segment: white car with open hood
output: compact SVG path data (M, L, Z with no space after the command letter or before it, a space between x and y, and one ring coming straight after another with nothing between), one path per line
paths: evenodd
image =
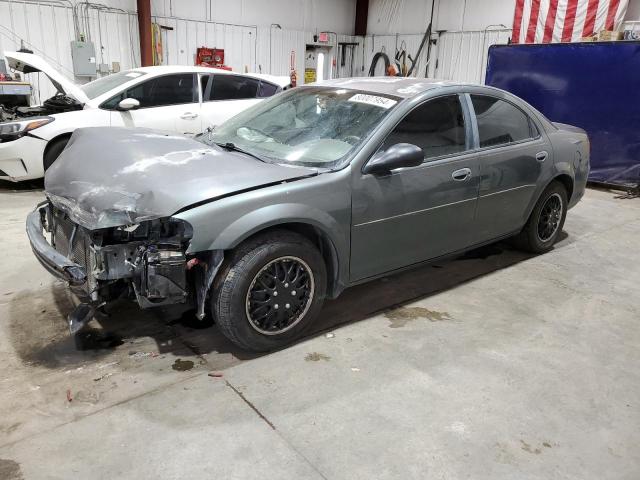
M47 76L58 92L53 97L34 107L0 108L0 179L17 181L40 178L64 148L75 128L101 126L144 127L190 135L195 135L224 121L252 105L290 86L290 78L258 74L239 74L218 69L190 66L161 66L137 68L113 74L82 85L72 82L37 55L17 52L5 52L4 56L11 69L25 73L42 72Z

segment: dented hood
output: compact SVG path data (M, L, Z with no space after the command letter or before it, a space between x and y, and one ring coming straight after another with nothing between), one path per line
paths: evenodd
M77 223L89 229L95 229L134 224L146 220L170 216L178 211L197 204L253 189L315 175L317 170L309 168L265 163L242 153L230 152L183 136L156 132L152 130L101 127L75 130L66 148L45 175L45 191L52 203L63 210Z
M5 51L4 54L10 68L26 74L29 73L42 72L47 76L59 92L72 96L81 103L86 103L90 100L79 85L70 80L58 70L53 67L46 61L38 55L21 52L9 52Z

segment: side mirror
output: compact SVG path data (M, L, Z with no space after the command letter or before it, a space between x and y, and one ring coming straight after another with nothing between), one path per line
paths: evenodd
M376 155L367 163L363 170L364 174L382 175L387 174L394 169L418 166L424 162L424 153L422 149L416 145L405 143L400 143L391 146L387 150Z
M126 98L119 102L118 106L118 110L123 111L127 111L139 108L141 103L137 100L132 98Z

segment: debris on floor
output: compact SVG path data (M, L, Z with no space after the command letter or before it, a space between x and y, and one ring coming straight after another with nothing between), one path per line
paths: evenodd
M113 373L111 372L109 373L107 373L99 377L93 379L94 382L97 382L107 378L113 375Z
M223 373L217 372L209 372L208 375L209 377L213 377L218 378L223 377Z
M155 352L144 352L133 351L129 352L129 357L135 359L139 359L149 357L155 357L159 355Z

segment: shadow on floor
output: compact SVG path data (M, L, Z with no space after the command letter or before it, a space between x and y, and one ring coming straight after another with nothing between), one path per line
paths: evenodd
M235 348L213 325L201 324L193 318L193 313L167 308L140 310L135 303L126 300L115 302L102 314L97 315L85 330L73 337L68 334L66 316L74 309L74 300L60 281L41 291L18 292L10 300L10 332L12 343L24 363L51 368L66 368L88 361L98 360L121 348L130 348L129 344L140 338L149 337L156 343L158 354L170 354L180 350L179 356L210 354L226 354L225 358L233 357L235 362L259 357ZM441 291L449 289L491 273L514 265L532 256L512 249L504 242L473 250L454 260L423 267L377 280L345 290L338 299L327 301L316 323L306 338L346 324L350 324L413 301L422 300ZM228 361L219 367L228 366Z

